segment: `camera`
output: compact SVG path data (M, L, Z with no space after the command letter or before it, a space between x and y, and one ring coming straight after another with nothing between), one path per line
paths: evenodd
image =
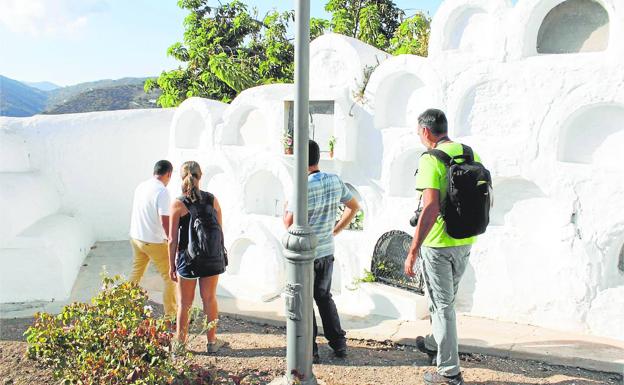
M414 213L414 214L410 219L410 224L412 227L416 227L420 216L422 211L422 207L419 207Z

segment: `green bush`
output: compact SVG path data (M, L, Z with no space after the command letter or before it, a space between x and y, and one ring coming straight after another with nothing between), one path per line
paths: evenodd
M138 385L165 384L208 384L212 382L208 372L190 365L184 360L174 360L171 356L172 333L168 331L165 319L153 317L146 292L134 283L124 282L118 276L104 277L102 291L92 300L92 304L74 303L63 308L61 314L36 313L34 324L25 333L28 344L27 356L39 360L52 369L55 377L62 379L61 384L134 384Z

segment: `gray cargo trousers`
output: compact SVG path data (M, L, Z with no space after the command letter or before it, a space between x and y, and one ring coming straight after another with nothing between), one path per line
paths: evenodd
M428 349L437 351L437 363L438 373L445 376L454 376L460 372L455 306L455 299L460 281L468 263L471 245L439 248L421 247L420 254L423 267L423 273L429 300L429 307L431 318L432 334L425 336L425 344Z

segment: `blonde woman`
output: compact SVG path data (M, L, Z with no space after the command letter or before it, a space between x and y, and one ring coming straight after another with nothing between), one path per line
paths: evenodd
M176 334L177 342L183 345L187 342L189 314L193 301L197 282L199 282L200 294L203 305L203 310L209 323L217 318L218 312L216 293L219 274L225 271L226 260L222 243L222 215L218 200L214 195L199 189L199 182L202 176L201 168L197 162L191 161L184 163L181 168L182 186L182 195L173 202L171 208L169 250L170 276L173 281L177 282L178 304ZM216 326L207 331L207 344L206 349L208 353L216 353L226 342L216 339ZM222 255L215 257L205 257L201 247L209 247L200 243L207 238L212 247L217 239Z

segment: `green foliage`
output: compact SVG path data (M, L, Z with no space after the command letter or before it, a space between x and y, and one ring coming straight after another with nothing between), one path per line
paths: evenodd
M329 0L326 5L325 9L332 14L330 25L332 31L338 33L353 37L383 50L387 50L390 41L399 25L404 12L396 6L392 0Z
M334 151L336 142L336 137L332 135L333 136L330 136L328 143L329 151L332 152Z
M393 55L410 54L426 57L428 52L428 45L430 33L430 27L431 19L426 15L422 13L418 13L413 16L403 21L398 28L390 42L390 46L389 50Z
M185 29L183 42L178 42L169 47L167 54L181 62L181 66L174 70L162 72L158 79L147 80L144 85L145 92L160 88L162 92L156 102L163 107L177 106L188 97L197 96L229 102L240 92L250 87L263 84L292 82L294 75L294 46L287 34L294 19L294 11L279 12L271 11L260 21L255 8L249 9L241 0L233 0L214 6L209 6L209 0L179 0L177 5L190 12L183 23ZM429 35L429 18L420 13L403 21L404 12L396 6L392 0L328 0L325 8L331 15L331 20L316 18L310 19L310 36L312 40L328 30L353 37L393 54L409 53L426 55Z
M287 36L289 22L293 20L294 15L292 11L281 13L275 11L269 12L263 20L258 20L256 9L249 10L243 2L236 0L213 7L208 4L208 0L180 0L178 4L181 8L191 11L184 21L184 43L178 42L169 47L168 55L184 63L184 67L162 73L157 80L145 82L145 91L160 88L163 92L157 103L164 107L176 106L188 97L197 96L228 102L243 90L260 84L286 82L292 81L294 72L294 48Z
M123 281L118 277L103 277L103 286L101 292L92 299L92 304L74 303L65 307L59 315L40 313L36 314L34 324L25 333L28 344L27 354L30 358L37 359L52 369L55 377L62 379L62 384L134 384L138 385L177 384L192 379L197 383L202 383L211 375L207 372L188 366L186 362L173 360L170 353L172 337L163 318L153 318L151 307L147 305L147 293L135 284Z
M358 278L354 278L352 282L352 286L349 290L354 290L359 289L360 285L363 283L371 283L376 282L376 279L374 275L370 270L366 269L364 269L364 273L362 277Z
M364 229L364 212L360 209L350 223L346 228L346 230L350 230L361 231ZM337 211L336 218L336 223L339 221L343 214L346 206L344 204L340 204Z
M367 99L365 96L365 91L371 76L374 71L379 65L379 62L375 65L365 65L363 71L362 83L358 85L358 89L353 91L353 97L354 101L363 104L367 103Z

